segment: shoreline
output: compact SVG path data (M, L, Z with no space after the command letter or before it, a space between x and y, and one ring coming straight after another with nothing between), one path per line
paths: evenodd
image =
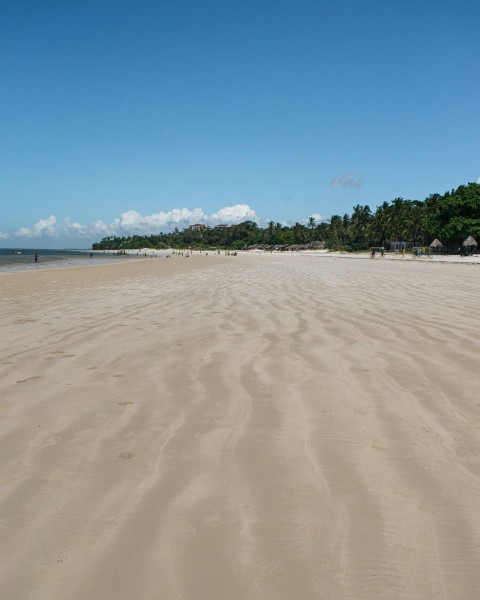
M53 269L104 265L108 265L115 261L144 260L150 258L180 258L198 256L224 256L236 252L236 256L281 256L285 257L300 256L314 258L346 259L359 260L372 260L368 252L349 252L321 250L270 251L258 250L239 250L235 251L221 250L204 250L152 249L145 248L137 250L126 249L122 255L115 250L95 250L91 251L95 258L79 257L67 257L57 260L47 260L43 262L41 256L39 263L15 263L11 265L0 265L0 273L31 272ZM380 261L424 262L439 264L457 264L480 265L480 254L467 256L455 255L444 255L420 256L416 257L411 254L404 255L393 253L387 253L382 257L378 256L373 260ZM111 257L100 258L106 254Z
M0 273L31 271L37 271L49 269L63 268L85 266L93 266L103 264L110 264L114 261L122 261L131 259L130 255L126 257L116 256L107 256L105 257L98 255L94 257L80 256L67 256L55 258L46 258L39 253L39 259L36 263L33 257L31 262L16 262L0 264ZM106 254L102 251L101 255Z

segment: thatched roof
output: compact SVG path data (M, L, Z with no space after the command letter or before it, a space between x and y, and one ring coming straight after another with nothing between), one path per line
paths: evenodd
M439 239L435 238L430 245L431 248L442 248L443 246L443 245Z
M478 245L476 239L471 236L469 236L462 244L462 246L466 246L471 247L475 246L476 247Z

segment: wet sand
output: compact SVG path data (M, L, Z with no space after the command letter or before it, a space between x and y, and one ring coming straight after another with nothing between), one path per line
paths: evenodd
M480 597L480 475L479 312L480 266L472 265L268 255L227 257L199 256L23 273L0 273L0 590L6 600L102 599L217 600L471 600Z

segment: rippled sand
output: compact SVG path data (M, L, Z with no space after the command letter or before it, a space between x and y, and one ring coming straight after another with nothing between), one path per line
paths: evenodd
M0 587L2 599L281 600L471 600L480 597L480 521L479 266L292 256L218 257L212 255L30 273L0 274L0 438Z

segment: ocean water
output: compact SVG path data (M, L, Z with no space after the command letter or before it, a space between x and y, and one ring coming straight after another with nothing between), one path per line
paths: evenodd
M116 255L112 253L94 252L93 253L89 250L67 250L25 249L21 248L9 249L4 249L0 248L0 271L38 270L39 269L96 264L104 264L112 261L125 260L133 260L136 256ZM36 253L39 261L35 262Z

